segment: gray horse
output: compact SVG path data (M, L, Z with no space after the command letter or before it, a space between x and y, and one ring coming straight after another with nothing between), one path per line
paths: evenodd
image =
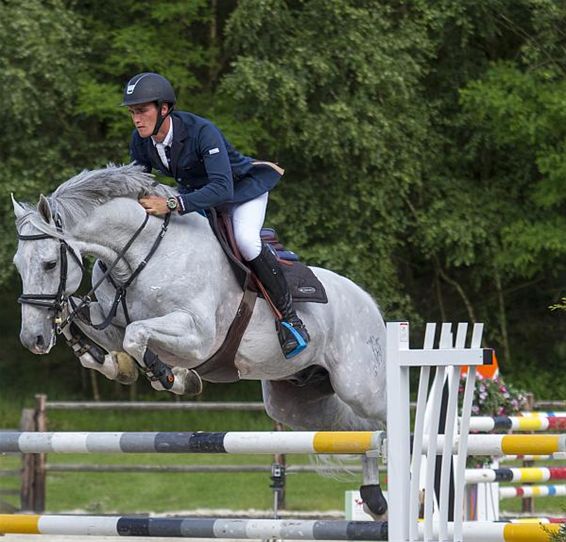
M156 183L154 178L135 165L111 166L100 170L84 171L61 185L48 199L42 195L36 208L13 201L19 244L14 260L23 282L21 343L35 354L47 354L55 342L59 326L68 339L73 324L105 351L98 360L86 349L74 348L83 366L125 383L135 381L138 369L151 374L147 364L149 351L169 368L173 392L199 391L194 369L219 349L239 307L242 292L229 263L206 218L196 213L171 217L165 234L163 217L148 217L137 201L139 194L171 195L173 189ZM266 411L271 418L296 430L375 430L383 428L386 414L385 373L385 325L378 307L370 296L350 280L323 268L312 268L326 289L328 304L298 304L300 316L307 324L312 340L307 349L290 362L282 356L271 311L263 299L258 300L234 360L240 379L261 380ZM92 322L107 320L108 326L99 330L77 317L70 326L68 315L82 301L71 297L79 287L83 274L82 255L92 256L106 265L106 273L97 265L92 269L97 298L88 305ZM387 509L379 486L377 459L363 456L364 478L361 492L367 508L378 517ZM294 375L315 365L327 373L330 386L293 384ZM117 289L135 274L127 292L127 303L116 305ZM159 391L167 387L155 377L150 383ZM129 366L123 363L130 356L136 361ZM149 248L156 247L151 258L147 260Z

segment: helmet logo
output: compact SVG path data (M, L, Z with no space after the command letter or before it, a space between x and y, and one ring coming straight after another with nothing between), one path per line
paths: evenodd
M129 95L133 94L137 85L141 80L147 76L152 74L148 73L144 73L139 76L135 82L130 81L127 86L126 90L126 94Z

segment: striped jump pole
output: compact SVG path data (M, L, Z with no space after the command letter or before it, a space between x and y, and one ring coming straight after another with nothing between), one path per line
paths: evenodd
M284 520L163 517L155 518L132 516L21 515L20 515L0 515L0 533L90 536L123 536L154 537L256 539L329 540L366 540L387 541L387 524L383 522L361 522L321 520Z
M524 455L508 455L502 456L497 458L499 462L520 461L566 461L566 452L557 452L557 453L542 455L522 454Z
M556 480L566 480L566 467L530 467L524 468L466 469L465 478L466 483L482 483L505 482L517 482L532 483Z
M261 539L322 540L366 540L387 541L387 523L381 522L294 520L197 518L154 518L130 516L20 515L0 515L0 534L31 534L89 536L122 536L200 538ZM466 522L463 526L463 542L547 542L552 532L558 532L560 525L554 524L527 523L523 524L480 522ZM421 525L419 540L424 539ZM448 524L448 533L452 532L452 524Z
M519 431L557 431L566 430L566 415L562 416L551 416L525 415L522 416L472 417L470 421L470 430L473 431L487 432L501 430L508 431L512 430Z
M271 432L97 432L0 432L0 452L41 453L174 453L281 454L363 454L371 450L381 450L384 432L380 431L292 432L278 432Z
M512 486L499 488L499 499L516 498L547 497L560 496L566 496L566 485L534 485L530 486L524 486L514 487Z
M291 432L121 432L0 432L0 453L12 452L29 453L188 453L269 454L362 454L374 450L381 450L385 434L380 431L297 432ZM468 453L472 455L494 455L528 453L549 454L566 451L566 435L469 435L468 440ZM438 435L437 440L437 453L442 453L444 446L444 436ZM459 444L457 439L447 445L455 452ZM428 449L428 439L424 438L422 444L424 452Z
M479 434L475 435L468 435L466 440L467 444L467 451L468 455L488 455L492 456L512 454L550 454L566 451L566 434L554 435L488 435ZM441 453L444 447L444 435L437 435L437 453ZM455 453L459 445L461 436L453 440L452 445L448 447ZM428 439L425 435L423 439L423 453L429 449Z
M530 417L566 417L566 411L525 411L518 414L519 416Z

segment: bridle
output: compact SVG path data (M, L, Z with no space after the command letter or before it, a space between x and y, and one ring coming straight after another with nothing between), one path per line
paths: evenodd
M32 241L48 239L58 239L60 244L60 255L61 261L59 286L56 294L22 294L18 299L19 304L26 304L55 311L53 322L57 334L59 334L77 317L95 329L102 330L109 326L117 312L118 306L121 302L128 324L130 320L126 304L126 297L127 289L145 267L157 249L167 230L170 219L169 212L165 217L161 229L148 254L138 265L127 280L121 284L117 284L110 275L120 261L124 259L127 252L145 227L149 219L147 213L143 222L109 266L101 266L104 272L97 282L86 295L80 296L81 302L75 305L65 293L67 283L68 263L68 253L72 256L84 272L85 268L79 256L64 238L46 233L27 235L18 233L18 239L25 241ZM105 280L109 280L116 290L115 297L108 314L102 323L93 324L82 310L90 304L92 296ZM63 234L61 217L58 215L53 217L58 233ZM67 315L63 320L62 313L67 310ZM69 303L73 310L68 310Z
M26 304L52 310L57 314L61 313L66 304L67 298L65 294L67 281L68 265L68 259L67 255L70 254L84 273L85 268L80 257L76 253L72 247L62 238L46 233L27 235L18 232L18 239L25 241L32 241L48 239L58 239L60 244L60 278L57 293L53 294L23 294L19 296L18 301L21 304ZM62 234L62 226L60 217L55 217L54 221L58 232Z

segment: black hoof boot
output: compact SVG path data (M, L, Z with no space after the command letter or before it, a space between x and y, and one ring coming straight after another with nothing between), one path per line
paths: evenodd
M310 337L304 324L300 318L295 314L285 320L278 321L276 325L280 344L285 358L289 359L301 353L307 346L310 340Z
M368 485L364 485L360 487L360 495L363 502L364 511L370 515L375 519L380 519L387 513L387 502L383 494L379 484L370 484Z
M161 361L159 357L153 352L146 348L144 355L145 372L150 380L156 380L160 382L164 389L169 390L172 388L175 383L175 377L170 367Z

